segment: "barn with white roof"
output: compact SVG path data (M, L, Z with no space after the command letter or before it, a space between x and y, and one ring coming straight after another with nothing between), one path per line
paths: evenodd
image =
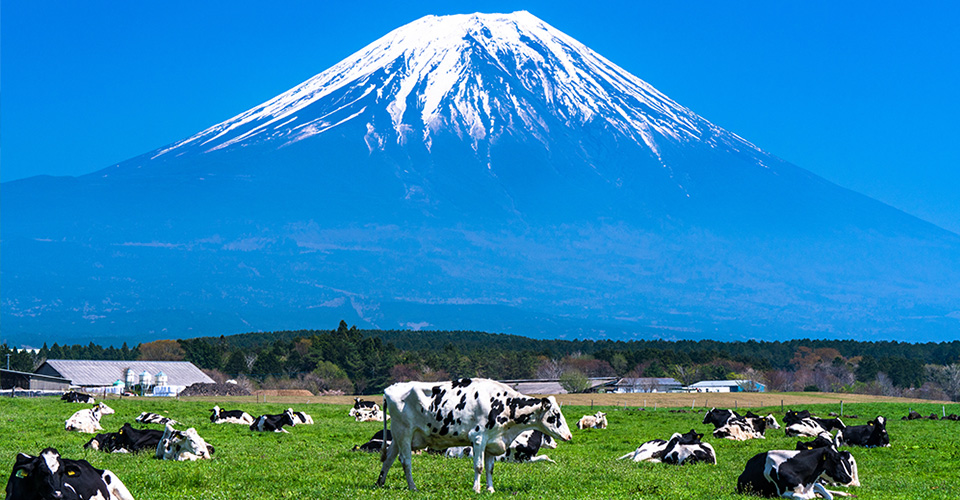
M215 383L212 379L190 362L182 361L123 361L101 360L64 360L50 359L42 364L34 373L69 379L71 386L92 392L119 392L140 385L145 395L176 395L186 387L196 383Z

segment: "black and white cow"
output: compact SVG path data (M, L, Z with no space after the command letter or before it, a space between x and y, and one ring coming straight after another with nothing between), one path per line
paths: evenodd
M746 415L742 417L732 417L722 426L714 430L713 435L717 438L722 438L740 441L751 439L765 439L765 431L767 427L779 429L780 425L772 414L762 417L753 413L748 411Z
M784 420L786 426L785 431L785 435L789 437L815 437L823 433L828 433L833 430L839 430L846 427L844 423L838 418L825 419L811 416L808 411L804 410L801 412L788 412Z
M295 424L300 425L307 425L314 424L312 417L306 413L294 411L292 408L289 408L285 411L291 413Z
M790 450L773 450L755 455L747 462L744 472L738 477L737 492L741 494L752 494L767 497L780 497L801 500L814 499L818 494L828 500L832 500L834 495L850 496L846 493L827 490L819 480L821 476L829 477L835 482L859 487L859 480L853 476L856 474L855 463L850 452L839 452L833 446L802 451Z
M378 405L373 407L367 407L358 409L354 408L350 410L350 416L354 417L356 422L363 422L384 421L385 415L380 409ZM386 416L387 420L390 416Z
M135 453L145 450L155 451L162 437L163 431L151 429L135 429L129 423L125 423L118 432L112 433L98 434L83 446L85 448L110 453Z
M377 403L372 401L367 401L360 399L362 398L357 397L354 404L353 408L358 410L363 409L369 409L376 408L378 412L382 410Z
M513 441L504 454L496 457L496 461L518 463L546 461L552 463L557 463L546 455L538 455L540 449L545 448L555 449L558 445L554 439L538 430L529 430L522 433ZM473 448L469 446L447 448L443 454L448 458L458 458L471 457Z
M183 431L175 430L170 424L166 424L165 429L156 449L156 458L164 460L185 461L194 461L200 459L210 459L215 449L202 438L198 434L194 427Z
M579 430L590 428L605 429L608 423L606 417L606 413L598 411L595 415L583 415L576 425Z
M265 414L256 418L250 426L250 430L262 432L278 432L289 433L282 426L295 426L296 424L292 412L286 411L284 413L275 415Z
M630 459L636 462L644 461L677 465L696 463L706 463L713 464L717 463L715 450L710 444L701 442L703 434L692 430L684 434L674 433L669 440L656 439L648 441L642 444L634 451L618 458L617 460Z
M734 411L725 409L718 409L714 407L710 411L706 413L703 420L702 424L712 424L717 429L722 427L727 424L728 421L735 418L742 418L739 414Z
M72 391L66 393L61 396L61 400L71 403L78 403L95 404L94 396L78 392Z
M74 460L62 458L55 448L45 448L38 457L19 453L6 486L6 500L29 500L40 499L44 500L65 499L94 500L133 500L133 496L118 477L110 471L95 468L85 460Z
M805 442L803 441L798 441L796 449L797 451L807 450L825 447L836 447L836 443L834 441L832 436L828 433L822 433L815 438L814 440Z
M781 427L774 416L771 413L765 416L761 416L748 411L743 418L750 422L757 430L769 428L776 429L780 429Z
M392 439L392 435L390 430L378 430L368 442L361 445L357 445L353 447L352 451L377 452L379 453L385 446L389 446ZM385 435L387 439L383 439Z
M475 477L474 491L481 492L481 474L486 471L487 490L493 492L493 468L496 457L504 454L517 436L527 430L536 429L556 439L571 441L572 435L554 397L536 398L526 396L497 381L465 378L450 382L429 383L425 382L408 382L393 384L385 389L384 400L387 412L393 416L392 432L394 439L381 455L383 463L377 484L382 486L394 461L400 457L409 490L416 490L412 475L412 450L425 448L444 449L455 446L472 445Z
M837 446L889 447L889 437L885 428L885 424L886 420L883 416L879 416L875 419L870 421L865 425L857 426L849 426L837 432L835 440Z
M229 423L236 424L250 425L254 422L254 418L249 414L241 410L221 410L219 406L215 406L209 411L213 412L210 418L210 422L217 424Z
M97 430L103 430L100 423L103 414L111 414L115 411L101 403L91 409L80 410L74 413L70 418L65 421L65 430L87 433L96 433Z
M174 420L155 413L147 412L142 412L134 421L138 423L168 425L166 424L177 425L180 423Z

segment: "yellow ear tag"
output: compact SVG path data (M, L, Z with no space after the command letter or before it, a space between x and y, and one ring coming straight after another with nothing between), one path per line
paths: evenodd
M68 476L73 476L77 474L75 471L71 470L66 472Z
M24 469L20 469L16 471L16 477L20 478L24 478L28 476L28 472Z

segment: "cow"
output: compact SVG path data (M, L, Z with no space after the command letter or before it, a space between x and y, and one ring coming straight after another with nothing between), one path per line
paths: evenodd
M83 446L86 448L111 453L136 453L146 449L155 451L163 435L163 431L151 429L136 429L126 422L116 433L98 434Z
M620 460L629 458L636 462L645 461L656 463L664 463L676 465L690 464L699 462L713 464L717 463L715 450L710 444L701 442L703 435L692 429L684 434L674 433L669 440L656 439L648 441L642 444L634 451L618 458Z
M763 419L753 419L753 421L741 417L731 419L723 426L714 430L712 435L716 438L721 438L739 441L743 441L751 439L765 439L764 434L767 422Z
M599 411L594 415L585 415L578 421L576 425L578 429L594 428L605 429L607 424L606 414Z
M749 411L743 417L753 425L755 429L760 430L761 428L760 420L763 420L762 428L780 429L781 427L774 416L771 413L766 416L762 416L754 414Z
M800 451L832 446L836 447L834 440L830 433L824 432L816 437L814 440L805 442L803 441L798 441L796 450Z
M846 428L845 424L839 418L825 419L810 416L791 421L785 428L785 435L789 437L815 437L825 432L829 433L831 430Z
M209 411L213 412L210 418L210 422L217 424L227 423L249 425L253 424L254 418L249 414L241 410L221 410L219 406L215 406Z
M268 432L277 432L290 433L282 427L286 425L291 426L296 426L292 411L285 411L284 413L275 415L265 414L257 417L249 427L251 431Z
M315 424L311 416L305 413L301 412L296 412L291 409L293 408L289 408L285 411L292 414L295 424L299 425L303 424L306 425Z
M801 500L814 499L818 494L828 500L832 500L834 495L850 496L846 493L827 490L819 480L824 474L835 482L859 487L859 480L854 477L856 471L852 455L848 452L839 452L833 446L800 451L792 450L773 450L757 454L748 461L743 472L738 478L737 492L741 494L752 494L768 497L780 497Z
M65 430L70 431L74 431L93 434L98 430L103 430L100 424L103 409L98 405L90 409L80 410L74 413L69 419L65 421Z
M389 446L393 436L389 430L378 430L368 442L361 445L357 445L353 447L352 451L376 452L380 452L384 446ZM385 435L387 439L383 439Z
M889 437L885 428L885 424L886 420L883 416L879 416L875 419L870 421L865 425L857 426L849 426L838 431L835 438L836 446L890 447Z
M366 409L376 409L376 411L381 411L381 409L377 403L372 401L367 401L360 399L362 398L357 397L354 404L353 408L357 410Z
M61 396L61 400L71 403L78 403L95 404L94 396L78 392L73 391L65 393Z
M350 409L350 415L354 417L356 422L366 422L383 421L390 418L389 416L384 414L384 412L380 411L379 406L371 408Z
M174 420L155 413L147 412L142 412L134 421L138 423L168 425L166 424L177 425L180 423Z
M710 411L706 413L703 420L702 424L713 424L716 430L727 424L728 421L734 418L742 418L739 414L734 411L725 409L718 409L714 407Z
M109 500L133 500L133 496L118 477L110 471L95 468L85 460L74 460L63 458L55 448L46 448L37 456L32 456L22 453L17 454L13 469L6 486L6 500L52 499Z
M412 475L412 450L426 448L443 449L453 446L472 445L475 477L474 490L479 493L481 489L481 474L486 471L487 491L493 492L493 467L496 456L504 454L516 437L526 430L536 429L556 439L571 441L572 435L554 396L540 399L526 396L497 381L464 378L455 381L434 383L420 382L406 382L393 384L385 389L384 402L386 413L393 415L392 431L394 439L381 453L382 467L376 485L383 486L387 473L395 460L400 457L409 490L416 490Z
M195 428L189 428L185 431L175 430L170 424L166 424L165 429L156 449L156 458L164 460L185 461L194 461L200 459L212 459L213 447L206 443L204 439L199 436Z
M555 461L551 459L546 455L538 455L541 448L548 448L555 449L557 445L556 441L550 436L536 429L525 431L517 436L510 445L505 453L496 457L496 461L520 463L544 461L555 463Z

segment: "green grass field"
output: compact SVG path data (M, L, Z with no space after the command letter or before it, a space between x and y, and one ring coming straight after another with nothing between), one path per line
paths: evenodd
M475 498L471 460L414 455L413 474L420 492L407 492L399 461L391 470L384 488L373 487L380 468L379 455L350 452L354 445L364 443L383 424L353 422L346 405L306 404L292 406L312 415L317 425L292 427L290 434L259 434L239 425L214 425L208 421L210 402L167 399L130 399L106 401L117 413L103 417L102 426L112 433L144 411L162 413L183 423L179 428L194 427L216 450L213 461L181 462L157 461L150 452L136 455L99 453L81 448L91 435L63 431L63 422L76 410L90 406L62 402L54 398L0 398L0 470L8 477L18 451L34 455L47 446L56 447L65 458L86 459L96 467L110 469L120 477L138 500L152 499L325 498ZM793 449L798 439L785 437L782 430L767 430L767 439L739 442L713 439L701 413L606 408L610 427L604 430L579 430L573 425L580 416L601 409L566 405L562 408L574 435L573 443L562 443L556 450L543 450L558 463L496 464L494 480L497 497L556 498L706 499L749 498L735 493L736 480L750 456L771 449ZM862 487L848 489L862 499L960 499L960 421L900 421L910 407L924 414L940 413L941 405L909 403L846 404L843 412L861 416L847 425L860 425L878 414L887 416L891 447L878 449L850 448L858 462ZM718 465L674 466L614 460L645 441L693 429L703 432L717 451ZM220 402L225 409L243 409L254 415L279 412L291 405ZM812 405L805 408L823 416L839 409L832 405ZM752 410L775 415L782 422L780 406ZM946 412L960 412L956 404Z

